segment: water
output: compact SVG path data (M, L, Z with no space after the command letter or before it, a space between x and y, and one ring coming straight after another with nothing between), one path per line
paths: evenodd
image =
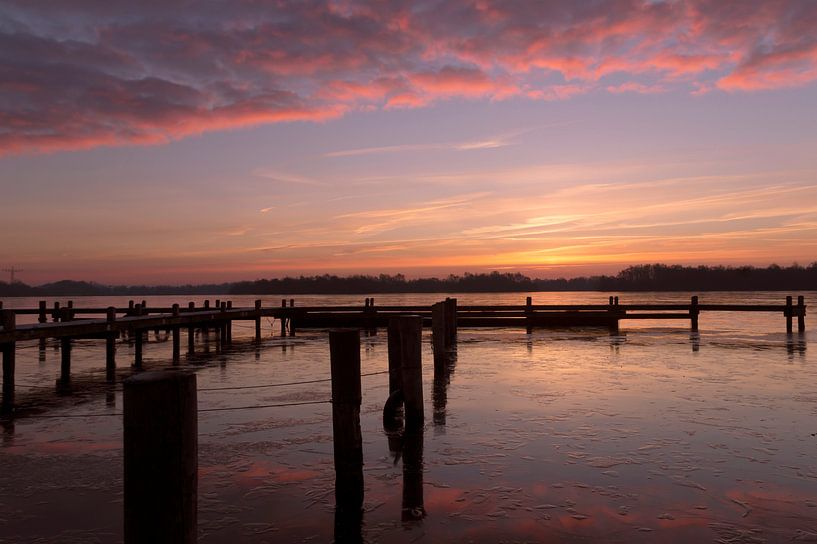
M624 322L617 336L601 329L536 330L529 336L521 329L462 330L449 379L434 381L429 333L423 338L426 425L422 443L423 473L406 475L382 428L381 411L388 392L387 375L364 376L362 417L365 487L362 535L367 542L768 542L817 541L817 369L810 349L816 333L786 335L783 315L707 313L701 315L699 336L689 333L689 322ZM4 427L0 455L0 542L116 542L122 539L122 490L121 419L121 408L121 384L104 384L104 346L99 340L83 340L73 350L73 393L57 395L53 387L59 372L59 353L50 343L43 356L33 343L17 351L18 402L24 415ZM199 530L201 543L326 542L333 540L334 518L331 405L310 405L199 413ZM272 336L269 320L264 322L264 343L253 344L254 324L234 324L234 346L221 354L200 339L197 354L182 361L197 371L200 409L328 400L329 383L212 392L204 389L321 379L329 376L327 333L300 330L295 338ZM378 372L387 368L386 334L362 337L362 372ZM703 293L701 303L783 303L782 293ZM606 303L609 293L533 293L534 303ZM420 489L427 516L417 521L402 521L403 483ZM455 295L461 303L521 304L526 293ZM688 302L690 293L619 293L622 302ZM145 348L145 368L169 367L170 342L152 341ZM376 295L377 304L419 304L443 299L446 295ZM363 296L296 296L296 304L362 304ZM118 379L131 374L132 348L122 344L118 352ZM123 305L126 298L74 298L75 306ZM149 297L151 306L185 301L190 297ZM6 307L37 306L34 299L5 299ZM251 305L253 297L224 297L238 306ZM50 419L52 414L95 416ZM817 300L817 292L805 292L807 303ZM279 305L281 296L264 300L264 304Z

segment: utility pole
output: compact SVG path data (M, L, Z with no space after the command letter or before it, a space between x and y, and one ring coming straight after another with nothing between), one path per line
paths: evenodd
M3 272L8 272L10 275L10 282L11 284L15 283L15 273L24 271L24 270L11 266L10 268L2 269Z

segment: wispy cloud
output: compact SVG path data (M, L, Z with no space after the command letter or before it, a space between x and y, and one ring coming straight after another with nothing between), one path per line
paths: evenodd
M324 187L328 185L327 183L313 178L266 168L257 168L251 173L256 176L268 179L284 184L292 184L319 187ZM266 210L269 211L270 207Z

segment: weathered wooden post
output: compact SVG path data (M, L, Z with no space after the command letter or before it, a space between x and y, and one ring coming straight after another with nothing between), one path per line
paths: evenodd
M363 471L362 438L360 426L361 387L360 354L360 330L348 329L330 330L330 360L331 372L334 460L336 477L335 484L336 510L336 541L348 540L346 525L354 527L354 523L348 522L361 516L363 501ZM338 529L342 534L338 535Z
M614 296L614 305L617 306L619 305L619 298L618 296Z
M228 319L224 316L219 326L220 346L227 346L230 342L229 337L229 333L230 323ZM220 310L222 314L225 314L227 310L227 305L226 301L222 301L220 305Z
M793 333L793 315L792 296L787 296L785 305L786 327L786 333Z
M446 343L446 347L449 348L453 347L456 343L457 333L457 298L446 298Z
M689 313L691 322L691 330L696 333L699 329L698 322L699 315L698 302L698 296L692 296L691 301Z
M609 296L609 305L611 305L611 307L614 303L614 298L613 296Z
M42 324L47 323L47 304L45 300L41 300L39 303L38 323ZM46 346L46 339L42 337L39 341L39 350L41 351L45 350ZM43 354L41 354L41 358L45 358Z
M397 318L400 334L401 358L402 371L401 375L405 414L405 425L407 432L423 427L424 419L422 369L422 316L401 316Z
M140 369L142 368L143 350L143 330L138 328L132 328L134 340L134 360L133 364L134 368ZM134 310L138 316L142 314L142 308L141 304L136 304Z
M434 362L435 373L444 371L446 360L446 336L445 332L446 326L446 304L443 302L439 302L432 305L432 343Z
M803 295L799 295L797 303L798 327L798 332L805 332L805 315L806 313L805 300Z
M204 308L205 310L209 310L210 306L210 302L209 299L206 299L204 302Z
M283 309L281 315L281 327L280 336L282 337L286 336L287 314L286 308L287 304L286 303L286 299L282 299L281 306Z
M293 318L295 313L295 310L290 310L290 316L288 321L289 329L289 336L295 336L295 327ZM295 300L290 298L290 308L295 308Z
M73 300L69 300L67 303L66 312L67 316L66 314L65 321L69 321L73 320L75 315L73 309Z
M390 395L402 389L402 378L401 374L402 370L400 336L399 322L397 317L393 317L389 319L387 333L388 358L389 376L389 393Z
M115 372L116 368L115 364L116 344L116 338L119 333L115 331L114 324L116 317L116 307L108 307L106 311L107 328L106 343L106 379L112 382L115 378Z
M3 381L2 414L9 414L14 411L15 381L15 372L16 342L7 342L0 345L0 350L2 353L2 373ZM7 310L0 310L0 324L3 328L4 332L14 331L16 328L16 315L14 311L6 309Z
M187 328L188 344L188 354L193 354L195 351L195 328L192 324ZM195 312L195 303L191 301L188 304L188 312Z
M60 303L61 302L55 301L53 305L52 317L52 321L55 322L59 322L61 316L61 312Z
M195 374L176 371L143 372L124 381L124 436L123 440L124 460L124 528L126 544L162 543L173 544L191 544L197 541L197 395Z
M60 347L61 365L60 378L58 384L64 386L70 383L71 359L72 339L69 337L62 337L60 340Z
M420 428L404 434L402 453L403 465L403 485L401 521L406 522L413 522L422 520L426 515L423 492L423 430Z
M255 300L255 309L257 315L255 319L255 338L256 342L261 341L262 336L261 325L261 316L262 300Z
M180 359L180 326L174 325L172 328L172 357L173 363L179 363ZM180 309L179 304L175 303L172 306L172 313L173 317L180 317Z

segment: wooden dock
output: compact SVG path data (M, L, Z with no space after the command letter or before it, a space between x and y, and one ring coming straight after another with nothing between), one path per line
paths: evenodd
M294 299L283 299L280 306L262 306L262 301L256 300L253 307L234 309L231 302L216 300L212 308L208 299L200 308L190 301L186 306L154 307L131 301L127 308L78 308L69 301L64 307L57 301L49 308L45 301L40 301L38 308L3 309L0 301L0 349L3 355L3 389L2 410L7 413L14 409L15 350L18 342L38 340L43 350L47 339L59 339L61 354L61 384L70 384L72 340L86 338L104 339L106 343L106 370L109 381L114 379L117 338L128 338L134 345L134 368L142 368L143 348L148 330L165 331L172 335L172 361L177 364L180 360L182 331L187 335L187 353L195 353L196 331L213 332L218 347L229 345L232 340L232 322L237 321L254 321L256 341L262 340L262 318L278 320L281 336L294 335L296 330L347 327L374 329L387 327L391 318L403 315L420 315L424 326L431 326L435 312L440 311L446 323L446 346L455 337L457 328L486 327L518 327L530 330L540 327L602 327L617 330L622 320L689 320L692 331L697 331L701 312L762 312L783 314L788 334L793 332L793 319L797 319L797 332L805 331L806 304L802 295L795 304L791 295L780 305L700 304L694 295L688 304L620 304L617 297L610 297L608 304L572 305L534 305L530 296L523 305L457 305L456 299L447 299L444 303L431 305L376 306L373 298L367 298L363 306L296 306ZM37 315L37 324L17 324L18 315Z

